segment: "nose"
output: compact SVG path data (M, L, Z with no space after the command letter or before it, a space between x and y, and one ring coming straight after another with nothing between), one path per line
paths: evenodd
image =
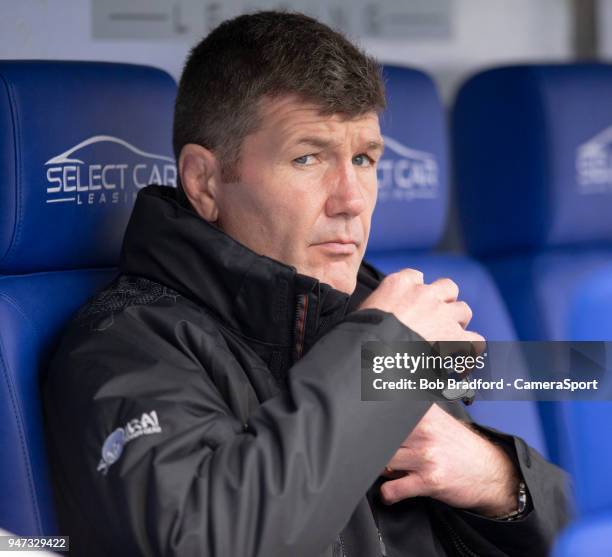
M344 216L355 217L362 213L366 207L366 201L354 165L352 163L344 165L340 165L335 171L333 178L333 185L325 206L326 214L329 217Z

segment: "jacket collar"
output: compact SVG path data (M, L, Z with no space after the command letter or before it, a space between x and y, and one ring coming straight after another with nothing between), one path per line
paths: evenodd
M139 192L125 235L120 262L120 272L145 277L168 286L200 305L206 306L226 326L243 336L258 342L285 347L295 347L297 333L301 333L306 342L306 348L331 326L336 323L370 291L380 277L369 268L360 270L362 280L352 298L313 278L298 273L294 268L255 253L200 217L195 211L178 202L175 188L151 185ZM295 325L298 314L306 301L308 316L304 323L304 330L296 332Z

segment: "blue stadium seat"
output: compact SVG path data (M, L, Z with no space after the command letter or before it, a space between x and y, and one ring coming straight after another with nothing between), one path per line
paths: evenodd
M526 65L492 69L473 76L459 90L453 113L453 148L461 218L469 252L484 261L492 273L509 308L521 339L529 340L612 340L612 217L612 102L612 64L582 64L578 65ZM612 481L596 471L602 455L610 456L608 424L612 421L612 404L562 403L540 403L551 458L576 474L578 505L582 510L600 508L605 493L608 507L612 504Z
M608 431L612 418L612 402L604 401L591 402L581 401L574 401L561 404L558 410L558 430L564 432L564 441L561 445L561 460L573 474L577 499L578 512L585 515L612 509L612 479L610 475L612 464L612 436ZM569 337L576 340L605 339L612 339L612 312L601 309L609 307L612 296L612 262L591 273L582 285L581 291L576 293L569 310ZM612 392L612 374L608 374L604 379L603 387L607 393ZM612 354L607 346L606 370L612 370Z
M552 557L600 557L612 555L612 514L607 513L582 520L572 525L561 535L556 544L553 552Z
M460 287L460 297L470 305L474 315L470 328L481 333L489 340L515 340L516 336L508 313L493 281L484 267L473 259L457 254L442 254L433 252L443 233L447 216L449 192L447 142L447 134L443 109L434 84L426 74L416 70L386 65L384 72L387 93L388 107L381 119L381 127L386 146L384 154L378 166L379 190L378 204L374 214L371 235L366 259L386 273L409 267L423 271L427 283L442 277L451 277ZM481 401L473 404L469 410L473 418L480 423L520 436L543 454L547 453L536 408L532 402L501 402Z
M171 77L158 69L120 64L63 62L0 61L0 167L4 176L0 196L0 432L3 450L0 459L0 527L21 535L46 535L57 533L43 432L43 417L39 394L39 378L61 329L72 314L92 293L113 278L124 230L138 189L150 182L176 183L176 173L171 146L171 120L176 87Z

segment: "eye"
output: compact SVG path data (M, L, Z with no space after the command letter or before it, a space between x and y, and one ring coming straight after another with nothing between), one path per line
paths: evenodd
M353 157L352 162L357 166L371 166L376 162L370 157L364 153L357 155Z
M297 164L298 165L304 166L308 166L314 164L314 155L312 154L307 154L309 155L304 155L293 160L293 162Z

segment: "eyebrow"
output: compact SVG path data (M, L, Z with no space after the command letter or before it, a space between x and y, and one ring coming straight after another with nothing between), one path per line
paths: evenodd
M382 153L384 150L384 141L380 140L382 141L369 141L367 144L366 149L369 150L379 151Z
M323 139L319 137L312 137L303 137L298 139L295 144L298 145L307 145L315 147L315 148L324 149L337 145L337 143L330 140ZM382 152L384 149L384 142L382 141L373 140L367 142L366 146L366 150L371 151L373 150Z

